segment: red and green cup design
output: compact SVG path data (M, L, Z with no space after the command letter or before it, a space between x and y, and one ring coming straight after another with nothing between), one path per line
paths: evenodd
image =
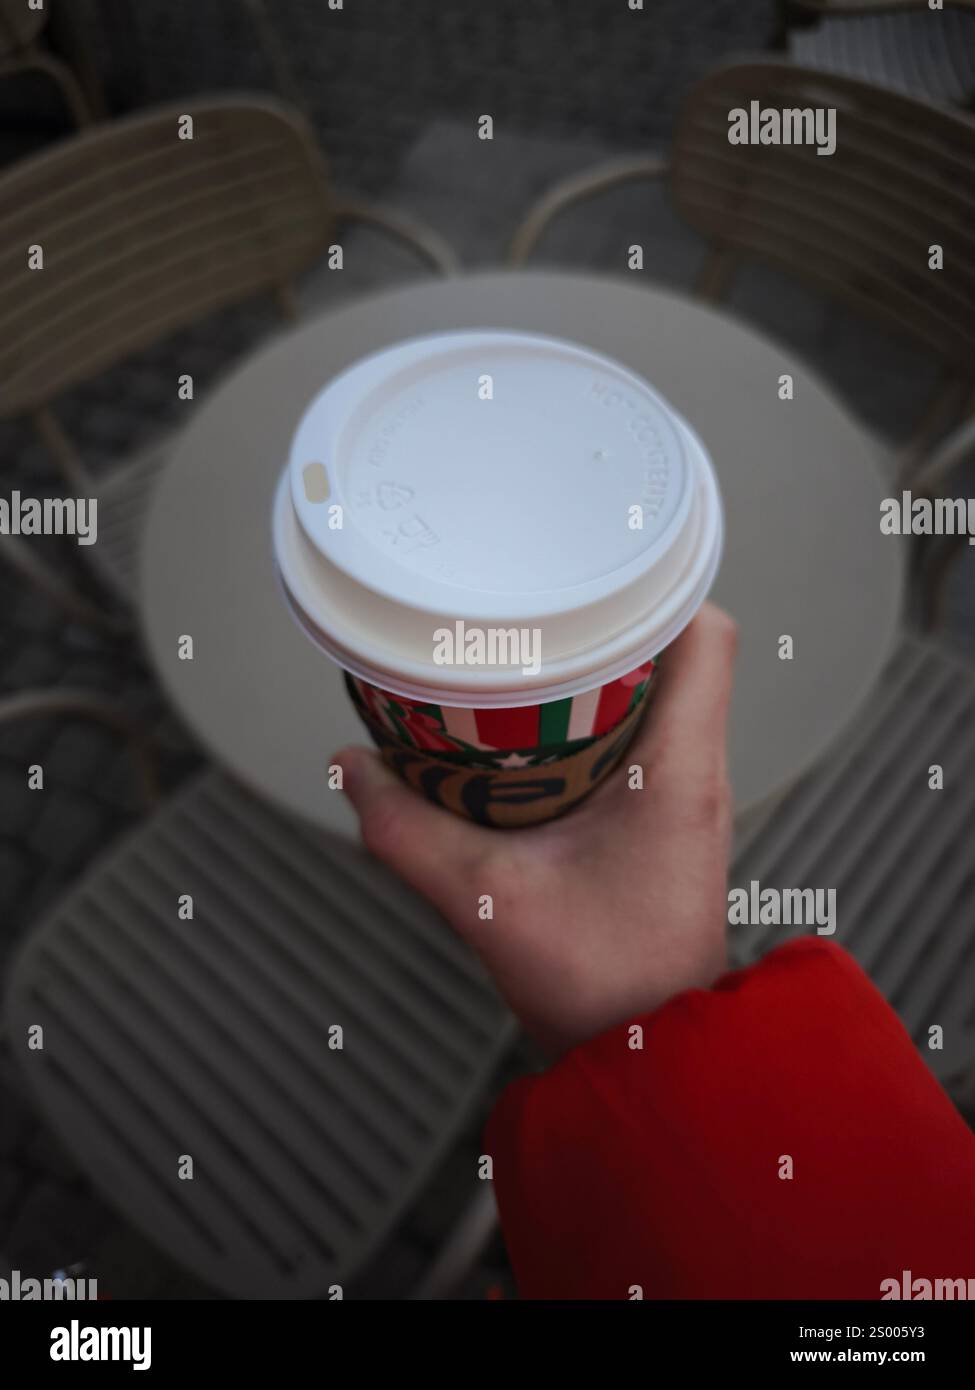
M422 794L471 819L497 826L525 825L552 818L578 802L612 769L641 720L657 665L649 660L631 672L589 692L546 703L507 708L469 709L401 697L346 673L346 684L356 709L387 762Z

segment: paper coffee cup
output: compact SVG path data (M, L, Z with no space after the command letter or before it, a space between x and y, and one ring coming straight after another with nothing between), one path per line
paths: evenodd
M301 418L275 499L272 542L286 597L310 639L344 668L355 704L387 761L423 794L470 818L498 826L530 824L560 814L609 774L638 725L661 653L692 619L714 580L722 548L722 513L712 466L698 437L652 387L620 364L573 343L527 334L482 330L431 335L397 344L357 363L322 389Z

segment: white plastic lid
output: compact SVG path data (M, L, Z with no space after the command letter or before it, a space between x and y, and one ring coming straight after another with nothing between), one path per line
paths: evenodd
M518 705L578 694L625 673L659 652L690 621L711 586L721 550L721 509L712 469L698 437L649 385L618 363L569 342L521 333L466 331L415 338L361 360L320 391L299 424L274 506L274 544L277 563L296 614L316 641L349 671L403 696L470 706ZM541 670L527 677L520 666L445 666L434 663L435 632L461 620L469 626L539 629Z

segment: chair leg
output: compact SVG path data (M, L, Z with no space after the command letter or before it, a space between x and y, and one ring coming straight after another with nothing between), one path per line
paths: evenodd
M0 699L0 725L19 720L67 715L88 719L105 725L125 739L138 776L142 800L146 810L151 811L159 802L159 785L154 744L150 732L113 701L95 692L82 689L57 688L31 689Z
M92 490L92 483L73 444L50 409L44 406L33 414L33 424L41 440L51 453L67 485L81 495L88 495Z
M897 450L895 476L897 486L904 488L918 487L922 476L927 476L930 470L930 455L936 451L936 443L945 432L971 411L972 405L965 406L971 390L971 383L951 373L941 381L916 424L911 437Z
M740 256L738 252L726 246L716 245L711 249L701 270L694 288L697 296L708 301L717 302L723 300L732 279L739 266Z
M927 558L919 564L916 580L920 609L919 620L923 631L940 633L944 632L947 622L947 610L951 578L962 557L962 545L967 545L968 537L964 535L953 535L925 539L929 542Z
M413 1300L421 1301L450 1299L483 1252L499 1227L497 1210L492 1184L485 1183L463 1213L438 1255L432 1267L412 1296Z
M30 48L22 57L18 65L21 71L36 70L46 74L59 88L62 98L76 126L83 129L94 123L94 117L80 84L69 66L54 56L38 48Z
M47 32L50 36L55 54L60 56L80 85L92 120L99 122L106 120L109 114L103 85L92 41L99 19L94 10L101 0L64 0L64 2L48 7L51 11Z
M119 636L129 631L132 626L127 619L102 611L73 589L32 552L27 542L18 537L4 536L0 539L0 559L20 576L32 584L73 619L78 622L113 636Z
M296 297L293 285L289 282L283 282L275 287L274 293L276 304L283 319L289 323L295 323L299 321L300 316Z

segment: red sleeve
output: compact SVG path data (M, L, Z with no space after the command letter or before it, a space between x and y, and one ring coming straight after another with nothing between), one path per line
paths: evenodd
M628 1026L621 1026L574 1050L547 1072L509 1086L494 1110L486 1133L504 1234L523 1297L628 1299L635 1284L646 1298L881 1298L883 1278L975 1278L975 1139L925 1065L895 1014L846 951L819 938L803 938L775 950L759 964L724 977L713 989L686 992L642 1020L643 1049L630 1048ZM780 1177L786 1154L792 1159L793 1178Z

